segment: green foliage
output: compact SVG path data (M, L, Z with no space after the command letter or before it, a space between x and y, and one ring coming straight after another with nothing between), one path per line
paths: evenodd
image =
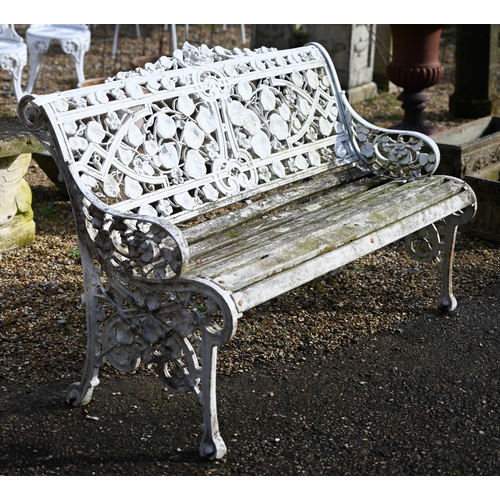
M48 220L53 220L58 217L58 212L56 208L53 204L42 204L37 207L36 213L40 216Z
M80 261L81 257L81 255L79 247L73 247L68 250L68 256L73 259L77 261Z

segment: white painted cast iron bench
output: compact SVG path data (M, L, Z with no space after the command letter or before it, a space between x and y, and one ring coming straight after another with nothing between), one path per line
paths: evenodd
M474 216L476 200L473 192L461 179L431 175L439 163L439 151L433 140L417 133L378 129L355 114L340 88L332 62L324 49L317 44L281 51L263 48L254 51L185 46L170 58L164 57L140 70L119 73L104 84L41 96L24 96L18 110L25 125L45 145L57 163L70 193L80 243L88 333L87 358L81 381L70 386L67 399L77 405L87 404L98 381L98 368L106 361L119 370L133 372L141 362L157 365L160 379L174 391L195 390L204 408L204 432L199 453L215 460L227 452L219 431L216 410L216 350L236 333L238 318L248 310L404 237L409 254L421 261L441 257L442 288L437 307L450 311L457 306L451 287L451 270L457 226Z

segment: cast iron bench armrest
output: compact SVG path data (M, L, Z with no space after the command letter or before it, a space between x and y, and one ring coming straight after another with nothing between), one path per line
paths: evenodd
M439 149L433 140L416 131L395 130L378 127L363 119L353 108L346 97L345 92L341 90L338 95L338 99L343 103L338 112L344 114L343 119L353 146L359 156L359 163L374 173L387 178L409 180L432 175L439 165L440 155ZM313 42L309 45L314 45L329 63L328 67L331 79L336 83L337 88L341 88L330 56L322 45Z
M374 126L361 117L351 106L345 98L344 103L346 109L347 121L350 125L350 133L357 151L360 157L360 163L376 174L387 178L410 180L432 175L439 165L440 153L438 146L428 137L416 131L406 131L381 128Z
M107 262L113 266L114 272L120 273L125 279L132 278L153 282L171 278L180 277L189 262L189 251L188 244L181 230L169 221L151 216L120 212L106 205L96 198L87 193L84 199L85 207L84 211L87 217L87 230L103 262Z

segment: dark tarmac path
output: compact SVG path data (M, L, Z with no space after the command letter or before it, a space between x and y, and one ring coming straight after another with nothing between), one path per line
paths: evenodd
M40 386L28 393L20 386L2 384L0 404L0 475L293 475L399 475L470 476L497 475L500 471L500 282L489 287L479 296L461 300L456 311L448 316L425 314L411 322L358 343L339 348L328 359L306 352L304 363L290 365L256 366L253 372L218 378L220 429L230 451L222 461L208 462L199 458L197 449L200 435L201 409L191 395L169 395L152 376L110 375L102 379L92 403L84 408L73 408L64 401L67 380Z

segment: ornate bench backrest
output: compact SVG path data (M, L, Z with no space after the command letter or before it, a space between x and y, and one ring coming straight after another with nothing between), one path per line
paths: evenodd
M53 131L41 137L59 162L63 162L84 194L90 192L115 209L147 215L167 217L178 222L281 185L305 178L328 169L358 160L348 136L342 107L338 105L340 90L333 68L320 46L310 45L301 48L281 51L262 48L256 51L197 48L186 45L171 58L164 57L146 68L120 74L101 85L36 97L34 103L44 109L40 126L49 127ZM59 144L54 148L54 135Z

